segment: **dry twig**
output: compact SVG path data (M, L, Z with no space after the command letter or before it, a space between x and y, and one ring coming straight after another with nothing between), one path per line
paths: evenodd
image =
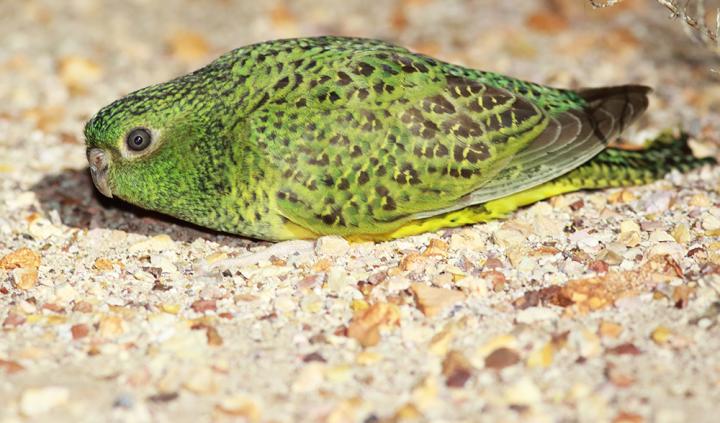
M715 13L715 29L709 29L706 19L706 9L705 0L695 0L694 13L689 12L689 5L681 6L679 0L655 0L661 5L665 7L671 14L671 18L676 19L680 19L690 31L690 35L720 55L720 39L717 37L720 32L720 8ZM589 0L593 7L598 8L603 8L615 5L624 0Z

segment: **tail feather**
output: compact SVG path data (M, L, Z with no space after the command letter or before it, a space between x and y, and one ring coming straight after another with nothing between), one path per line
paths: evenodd
M583 89L577 92L586 103L583 108L571 109L551 117L550 122L545 130L524 150L518 153L507 166L490 181L483 185L452 207L458 209L504 197L508 195L525 191L553 180L581 166L603 151L626 127L630 125L647 109L650 87L638 85L625 85L623 86ZM426 217L438 212L422 213L419 217Z
M620 86L582 89L577 92L585 101L587 105L585 109L588 120L596 136L607 143L636 121L639 116L643 114L649 105L648 96L653 91L650 87L639 85L624 85Z
M600 153L588 162L553 182L560 183L564 181L582 189L595 189L646 184L661 178L673 170L685 172L703 165L716 163L713 158L694 158L688 144L688 136L682 133L680 137L675 137L670 134L664 134L650 144L647 148L640 150L627 150L615 148L608 148Z

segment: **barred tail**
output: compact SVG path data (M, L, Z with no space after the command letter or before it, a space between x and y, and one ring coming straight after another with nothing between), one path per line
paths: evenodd
M614 148L608 148L586 163L553 182L558 183L566 183L582 189L594 189L647 184L663 177L672 170L685 172L703 165L716 163L714 159L708 158L698 159L693 156L687 142L688 138L686 134L676 137L669 134L664 134L650 144L647 148L640 150L625 150Z

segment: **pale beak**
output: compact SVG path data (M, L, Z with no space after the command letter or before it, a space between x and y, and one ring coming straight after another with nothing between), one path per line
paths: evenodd
M89 162L92 179L95 186L102 194L110 198L114 197L108 185L107 178L107 174L109 163L105 153L102 149L96 148L91 148L87 153L88 162Z

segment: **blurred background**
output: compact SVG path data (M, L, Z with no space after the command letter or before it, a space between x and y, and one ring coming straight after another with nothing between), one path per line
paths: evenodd
M81 123L102 106L128 92L193 70L224 52L243 45L276 38L334 34L385 39L445 60L558 86L572 87L633 82L651 85L658 90L648 120L666 125L682 124L697 134L705 128L720 105L716 54L690 40L679 21L671 21L669 12L654 0L625 0L609 8L595 9L585 0L402 0L382 1L360 0L280 0L263 2L244 0L131 0L120 3L100 0L39 0L17 1L1 1L0 70L0 122L9 118L23 120L23 125L3 135L4 141L24 139L34 129L49 133L63 143L80 143ZM714 11L715 4L705 2L705 10Z

